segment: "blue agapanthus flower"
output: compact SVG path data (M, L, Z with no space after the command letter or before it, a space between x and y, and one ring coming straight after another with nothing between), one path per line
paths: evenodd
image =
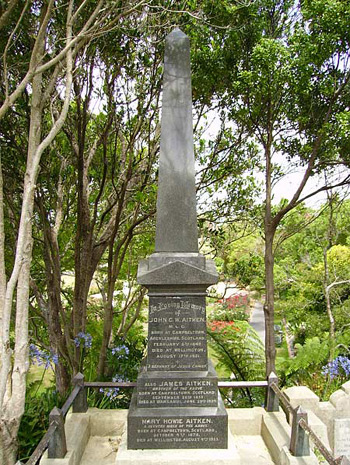
M82 347L88 349L90 349L92 346L92 337L89 333L79 332L75 338L74 339L74 343L76 347Z
M57 365L58 363L58 354L57 354L52 351L48 352L43 350L41 350L34 344L30 344L29 347L29 354L31 362L33 365L44 366L45 368L46 369L53 365Z
M115 356L124 355L128 355L129 353L129 348L125 345L119 345L121 346L113 347L111 350L112 355L117 355Z
M117 388L101 388L100 387L99 392L104 394L108 399L112 401L116 399L119 393L120 389L121 388L115 387ZM116 375L116 376L112 378L112 381L115 382L125 382L130 381L126 378L124 378L121 376Z
M338 356L333 360L326 365L322 367L322 374L325 376L329 376L331 380L332 380L339 376L344 376L349 377L350 375L350 360L348 357L344 356Z

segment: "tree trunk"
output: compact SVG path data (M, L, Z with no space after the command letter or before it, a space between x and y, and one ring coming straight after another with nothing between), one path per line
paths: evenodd
M14 268L6 290L7 309L3 311L11 316L12 305L16 284L17 286L15 334L15 342L12 356L13 364L7 366L8 372L0 374L7 382L4 398L0 399L1 411L0 428L2 436L0 443L0 464L5 465L14 465L17 449L17 435L19 426L24 410L26 386L26 375L29 366L28 359L28 323L29 289L30 266L32 255L32 227L31 220L33 215L34 195L35 183L37 178L39 161L35 155L41 138L41 120L42 116L41 97L42 76L38 74L33 80L33 85L26 172L24 180L23 197ZM12 352L10 348L10 340L5 341L8 353ZM4 365L4 358L0 361ZM42 47L38 53L42 53Z
M47 218L47 213L44 207L43 201L40 195L38 199L40 213L43 227L44 245L44 258L47 289L47 310L44 315L48 328L50 346L54 353L58 355L58 362L55 368L56 388L61 395L65 395L71 386L71 377L69 367L73 368L70 358L66 338L67 332L69 335L69 328L63 313L63 308L61 298L61 275L60 254L57 236L57 232L51 226Z
M2 417L0 420L0 457L2 465L11 465L15 464L16 459L17 447L17 433L15 434L13 433L18 431L20 422L9 419Z
M109 345L112 332L113 318L113 302L115 285L120 272L120 270L125 258L127 250L130 244L132 238L132 234L126 236L126 241L122 240L118 242L115 249L114 248L116 240L114 239L119 228L119 222L120 214L118 214L116 220L114 232L110 240L109 248L108 269L107 296L105 304L103 338L101 344L98 366L98 376L102 377L106 375L107 350Z
M274 266L273 243L276 230L276 226L272 214L272 165L271 158L272 136L272 127L267 132L267 140L265 144L265 161L266 165L265 176L266 195L265 202L264 232L265 238L265 254L264 258L265 268L265 302L264 306L265 324L265 346L266 368L267 377L272 371L275 372L275 360L276 354L274 334Z
M275 372L275 360L276 354L274 334L274 276L273 269L274 265L273 248L274 230L267 228L265 232L265 293L266 291L264 308L265 320L265 346L266 368L266 374L269 375L272 371Z
M328 259L327 257L328 247L323 249L324 267L324 280L323 284L326 303L326 308L329 321L329 350L330 348L329 357L329 361L332 361L334 359L335 351L335 321L334 316L332 311L330 295L331 288L329 285L330 278L329 277ZM331 241L330 242L331 245Z
M112 332L113 318L113 296L114 284L111 291L109 290L105 304L104 309L104 318L103 335L99 357L98 367L97 374L99 379L103 378L106 374L107 351ZM111 286L109 283L109 289Z
M293 342L294 342L294 337L290 332L289 330L287 321L285 316L283 316L282 320L282 324L283 324L286 341L287 349L289 357L290 358L294 358L295 354Z

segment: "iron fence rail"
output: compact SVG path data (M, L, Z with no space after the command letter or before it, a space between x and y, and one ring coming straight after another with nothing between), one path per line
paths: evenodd
M287 396L281 391L276 383L272 383L270 386L271 388L282 402L284 406L288 411L289 413L293 415L294 411L294 410L291 405Z
M299 423L300 427L309 435L309 437L323 456L327 462L331 465L337 465L337 463L339 463L328 450L322 442L318 437L313 431L304 419L301 419Z
M62 415L65 417L67 413L72 405L74 401L80 392L84 387L77 385L73 388L73 389L69 396L65 402L61 409Z
M294 410L287 396L282 392L278 386L278 380L276 374L272 373L267 380L253 381L218 381L218 388L225 388L239 389L250 388L266 388L266 410L270 412L278 411L279 399L291 415L293 415L291 440L291 451L293 455L298 455L299 452L308 450L308 439L309 437L328 463L331 465L350 465L350 461L344 456L335 459L322 442L310 427L307 421L307 415L299 406ZM50 415L50 419L56 419L56 421L51 421L47 431L26 463L26 465L36 465L46 449L51 447L51 453L49 454L52 459L55 455L55 450L62 450L60 442L62 442L62 429L57 421L58 415L64 422L64 418L71 407L73 406L73 412L84 412L88 409L87 402L87 388L97 389L102 388L136 388L137 382L84 382L84 378L82 374L78 373L73 380L74 387L61 409L54 408ZM307 448L304 447L305 442L307 436ZM300 444L304 444L301 448Z
M278 398L282 403L285 408L292 416L292 427L290 449L293 455L298 456L304 455L298 453L301 451L309 450L309 446L308 442L310 438L315 446L327 462L331 465L350 465L350 462L345 455L335 458L312 429L308 423L307 414L300 406L293 408L288 398L283 391L281 391L276 382L269 383L269 388Z
M26 463L26 465L36 465L39 460L40 459L47 448L51 437L52 437L57 427L56 425L50 425L47 431Z

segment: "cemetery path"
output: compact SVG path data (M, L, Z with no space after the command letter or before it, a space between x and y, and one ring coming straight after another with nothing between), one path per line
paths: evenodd
M265 346L265 321L264 316L263 305L260 301L256 301L253 309L250 321L251 326L255 329L262 341Z
M266 446L263 439L260 435L234 435L234 441L240 460L240 465L250 465L257 463L260 465L275 465ZM117 444L116 438L112 438L97 436L92 436L89 440L82 458L79 465L116 465L117 447L113 447L115 442ZM164 464L164 460L159 460L159 464ZM189 463L193 463L193 461L189 461ZM151 463L157 463L156 461Z

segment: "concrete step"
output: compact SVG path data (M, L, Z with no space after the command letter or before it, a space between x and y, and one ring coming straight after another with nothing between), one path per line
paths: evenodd
M86 447L79 465L115 465L117 452L120 438L115 437L91 436ZM234 445L236 446L241 465L250 465L254 464L265 465L274 465L274 464L262 438L258 435L242 436L244 435L235 435L233 438ZM209 451L204 451L201 463L205 463L205 457L208 458ZM194 451L186 450L185 453L186 456L193 455ZM169 454L170 451L160 451L160 455ZM218 461L220 454L216 453L216 461ZM172 451L174 456L175 451Z
M289 451L290 429L283 412L267 413L261 408L256 407L252 409L228 409L229 429L229 448L212 450L208 449L179 449L155 451L151 450L144 450L131 451L126 449L126 441L125 430L127 414L127 410L106 410L90 409L84 414L76 413L67 415L65 426L68 450L64 459L49 459L46 452L40 461L40 465L117 465L155 465L186 465L193 464L210 465L214 463L218 465L280 465L318 465L318 460L312 452L309 457L292 457Z
M80 462L80 465L115 465L116 457L117 452L120 439L116 437L96 436L91 436L87 444L83 455Z
M241 465L275 465L264 442L260 435L234 435L234 441L239 455L241 459Z

